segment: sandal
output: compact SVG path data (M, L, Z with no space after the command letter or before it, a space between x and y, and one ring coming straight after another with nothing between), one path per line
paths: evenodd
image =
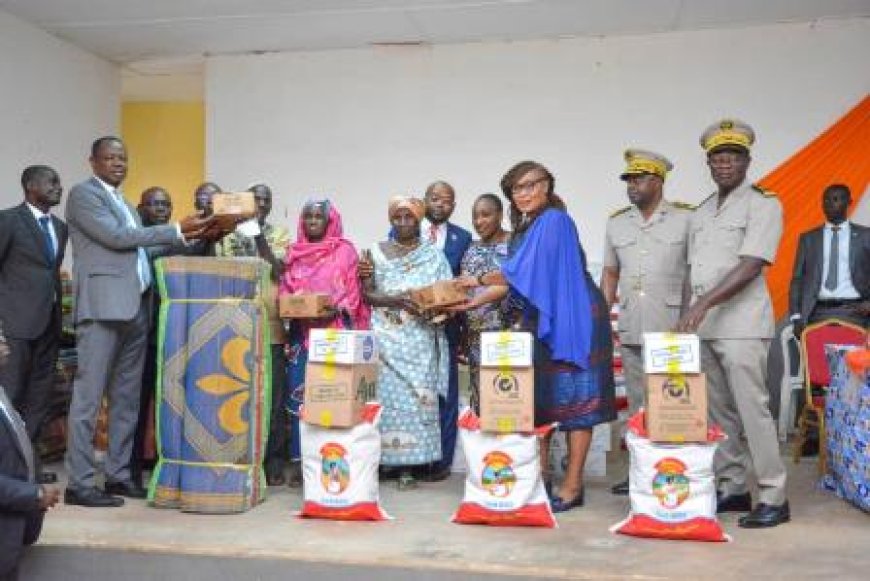
M409 490L416 489L418 485L417 481L410 470L403 469L400 473L398 479L397 486L399 490L404 491Z

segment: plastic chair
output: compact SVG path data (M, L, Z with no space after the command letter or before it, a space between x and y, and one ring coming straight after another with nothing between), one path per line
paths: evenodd
M825 474L827 466L827 454L825 424L825 394L830 382L830 374L825 353L825 345L835 344L863 346L867 340L867 331L858 325L837 319L831 319L808 325L804 330L801 337L801 353L804 370L804 383L806 399L799 421L799 435L794 445L793 454L793 461L798 464L810 427L817 427L819 435L819 472ZM823 390L821 394L813 394L813 387Z
M804 390L804 369L803 360L800 355L800 343L794 335L792 325L788 324L780 331L779 338L783 360L783 371L780 383L780 400L779 413L777 425L780 442L786 442L790 427L794 425L796 413L795 405L796 393ZM798 359L794 363L793 359Z

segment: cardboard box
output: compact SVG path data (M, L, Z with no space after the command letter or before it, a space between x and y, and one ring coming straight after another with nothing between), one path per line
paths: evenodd
M672 443L693 442L705 442L707 438L707 399L706 378L705 374L652 374L646 376L646 423L649 439L654 442Z
M332 306L330 296L326 294L316 294L283 295L279 296L278 301L279 316L282 318L299 319L320 318L330 315Z
M534 367L481 367L479 372L481 425L483 431L500 433L529 432L534 431Z
M377 399L378 364L368 364L346 365L327 363L309 363L306 368L303 408L303 420L311 424L316 424L325 427L351 427L361 423L365 403Z
M411 299L422 309L434 309L456 305L462 303L468 299L468 294L456 284L455 280L449 280L445 281L439 281L428 286L417 289L411 291Z
M661 333L643 333L643 347L644 369L647 374L683 373L688 374L697 374L701 372L700 359L700 342L698 336L693 334Z
M481 365L488 367L502 367L506 366L517 367L531 367L533 363L533 337L531 333L523 332L482 332L481 337Z
M308 362L314 362L344 364L357 364L378 363L379 353L373 331L356 331L329 329L311 329L309 336L309 345Z
M213 213L216 217L227 216L232 216L240 219L245 218L253 218L256 214L256 204L253 192L245 192L233 193L223 192L212 195L212 203Z

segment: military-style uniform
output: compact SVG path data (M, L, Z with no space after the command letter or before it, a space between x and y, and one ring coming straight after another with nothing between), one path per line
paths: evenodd
M758 483L761 503L778 506L785 502L786 471L780 455L776 429L768 404L769 396L766 385L766 370L769 345L774 333L773 311L764 276L760 275L730 299L709 310L698 330L702 343L702 370L707 374L709 419L724 429L729 438L719 445L715 460L715 466L720 492L726 495L746 494L747 490L746 470L752 465ZM711 290L738 264L741 257L758 257L768 264L773 262L783 229L782 208L776 196L745 181L729 194L720 207L718 194L713 194L700 204L691 217L688 249L691 274L692 303ZM726 120L708 129L702 137L702 145L708 151L724 145L737 145L748 149L754 140L752 129L738 122Z
M690 219L693 207L687 204L669 202L663 199L647 221L634 205L614 213L607 222L603 266L619 269L619 307L618 330L621 344L620 348L631 414L643 404L644 384L643 363L641 345L643 333L668 331L672 329L679 318L682 290L687 270L687 244Z

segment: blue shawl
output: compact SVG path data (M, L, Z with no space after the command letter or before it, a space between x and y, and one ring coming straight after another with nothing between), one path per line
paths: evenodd
M584 369L588 369L593 327L590 296L586 281L585 265L581 255L579 235L571 217L562 210L550 208L537 217L512 255L503 265L502 271L513 291L520 295L538 311L537 337L550 348L554 360L566 361Z

